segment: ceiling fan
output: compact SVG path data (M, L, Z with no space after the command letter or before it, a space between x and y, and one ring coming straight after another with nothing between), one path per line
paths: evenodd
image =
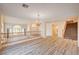
M27 4L22 4L22 7L27 8L30 6Z

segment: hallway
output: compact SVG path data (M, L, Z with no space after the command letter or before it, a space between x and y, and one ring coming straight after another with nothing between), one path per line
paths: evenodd
M77 41L73 40L71 40L63 39L65 40L61 39L54 40L49 37L45 39L44 38L40 38L35 40L31 40L27 42L24 42L24 43L11 46L10 46L6 48L2 51L2 54L7 55L77 55L78 54L78 50L77 47L78 49L77 45Z

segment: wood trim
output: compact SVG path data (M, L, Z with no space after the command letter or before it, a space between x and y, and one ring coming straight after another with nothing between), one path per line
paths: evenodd
M73 34L74 33L74 30L73 29L72 30L67 31L68 28L72 29L71 28L74 28L74 26L77 26L78 22L68 22L66 23L66 27L67 29L66 28L64 33L64 38L66 38L66 35L70 35L68 37L72 39L77 39L77 37L76 36L77 36L77 32L75 32L76 34L75 34L76 35L75 38L74 38L74 36L70 36L71 34L66 34L66 33L72 33ZM75 31L77 31L76 29ZM71 26L69 27L69 26ZM77 29L77 27L76 28ZM72 26L72 27L71 27ZM73 30L73 31L72 30ZM72 31L72 32L71 32ZM73 37L73 38L72 38Z
M65 32L67 23L74 23L78 22L78 16L73 16L66 19L70 19L66 21L65 20L65 24L62 35L63 35L63 39L65 35Z

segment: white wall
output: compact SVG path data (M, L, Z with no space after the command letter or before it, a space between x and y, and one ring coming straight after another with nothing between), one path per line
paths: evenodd
M9 23L16 24L26 24L27 21L25 19L15 18L17 17L8 16L4 15L5 23Z
M41 24L40 29L42 38L43 36L44 38L46 34L45 31L45 22L42 21Z
M46 23L46 36L51 36L52 34L52 22L48 23Z
M63 33L65 25L65 21L58 21L56 22L55 22L57 26L58 30L58 37L62 37L61 38L63 37Z
M52 35L52 22L48 22L42 21L40 28L41 34L43 37L50 36Z
M53 23L57 25L57 28L58 28L58 37L60 37L63 38L63 31L64 31L64 27L65 27L65 21L54 21L55 22L51 21L51 22L45 23L45 22L43 22L41 23L41 34L42 36L45 37L45 36L51 36L52 35L52 25ZM46 24L46 25L45 25ZM45 27L46 26L46 27Z

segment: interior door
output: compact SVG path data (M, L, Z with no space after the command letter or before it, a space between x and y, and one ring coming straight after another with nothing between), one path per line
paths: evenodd
M55 24L53 24L52 27L52 38L55 39L57 38L57 29Z

